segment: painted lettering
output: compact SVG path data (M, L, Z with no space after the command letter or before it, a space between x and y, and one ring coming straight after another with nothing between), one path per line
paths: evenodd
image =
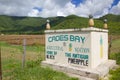
M65 53L66 58L67 57L71 57L71 53Z
M85 37L79 36L70 35L70 41L79 42L84 43L85 41Z
M85 41L85 37L81 37L82 43L86 42Z
M81 59L69 58L68 59L68 63L76 64L84 66L88 66L88 60Z
M57 55L57 52L55 51L47 51L47 53L46 58L49 59L55 59L55 55Z
M72 57L75 58L86 59L88 59L88 55L80 54L72 54Z
M48 37L48 41L50 42L59 41L68 41L68 35L59 35L55 36L52 36Z
M73 42L79 42L84 43L85 41L85 37L83 36L79 36L69 35L71 36L65 35L55 35L57 36L52 36L48 37L48 42L63 41L68 41L69 40Z
M55 59L55 56L53 55L46 55L46 58L49 59Z
M52 50L63 51L63 47L57 46L49 46L48 44L47 49L48 50Z
M83 53L89 53L89 51L90 53L89 48L80 48L78 47L73 49L75 49L75 52L80 53L78 52Z

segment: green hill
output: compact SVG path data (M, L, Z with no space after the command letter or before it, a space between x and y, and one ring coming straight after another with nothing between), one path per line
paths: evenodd
M39 34L44 33L46 22L47 19L51 20L50 21L50 22L52 29L61 29L76 28L88 27L88 18L79 17L74 15L72 15L65 17L52 17L46 18L36 17L23 17L7 16L1 15L0 18L0 32L6 34ZM120 34L120 15L114 15L110 14L105 16L104 16L98 19L95 19L95 27L97 27L102 28L103 26L103 19L107 18L108 20L108 24L110 33L113 34Z

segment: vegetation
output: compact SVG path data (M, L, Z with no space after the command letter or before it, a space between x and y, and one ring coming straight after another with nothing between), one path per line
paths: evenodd
M1 33L8 34L43 34L45 29L46 21L48 19L50 20L50 22L52 29L61 29L76 28L88 27L88 18L79 17L74 15L72 15L65 17L53 17L47 18L35 17L21 17L9 16L5 16L1 15L0 18L0 29ZM108 23L109 29L111 34L120 34L119 32L120 30L120 15L114 15L110 14L105 16L104 16L98 19L95 19L95 27L97 27L102 28L103 26L103 19L107 18L108 19Z
M113 40L111 46L112 44L111 49L111 53L116 54L114 53L119 53L120 51L120 44L119 46L120 42L120 38Z
M23 70L21 66L22 64L22 57L23 47L20 45L11 45L4 42L0 42L2 55L2 64L3 76L3 80L29 80L27 79L32 80L40 80L38 79L45 80L49 80L47 79L54 80L78 80L75 78L71 78L61 72L58 72L53 70L49 68L44 68L40 66L40 63L43 59L44 61L44 47L43 45L39 46L41 45L37 45L27 46L26 49L26 65ZM116 68L118 69L112 70L110 72L110 80L119 80L120 78L120 67ZM111 53L110 58L116 60L118 65L120 65L120 52L116 53ZM113 49L112 50L114 50L114 48L118 49L119 51L120 44L119 46L120 42L120 39L116 39L112 41L112 45ZM115 51L111 51L113 52Z
M55 71L49 68L44 68L40 66L40 61L44 59L44 46L40 46L36 45L32 46L27 46L26 53L26 64L24 68L22 68L22 53L23 51L22 46L18 45L11 45L4 42L0 42L1 47L2 59L2 70L3 76L2 74L3 80L78 80L77 78L73 78L69 77L65 74L64 73Z
M23 70L21 67L22 62L22 54L23 50L22 46L18 45L12 45L2 42L0 42L1 49L2 55L2 62L3 76L3 80L49 80L78 80L75 78L71 78L61 72L58 72L53 70L49 68L42 68L40 65L40 63L43 59L44 61L44 46L39 46L35 44L32 46L27 46L26 57L26 64ZM80 17L73 15L71 15L67 17L53 17L49 18L33 17L23 17L7 16L1 15L0 18L0 34L43 34L45 29L46 20L49 19L50 19L51 22L50 22L52 29L60 29L77 28L88 27L88 20L89 19ZM95 27L102 28L103 24L103 19L107 18L108 20L108 24L110 35L112 34L120 36L120 15L114 15L110 14L97 19L95 19ZM115 50L119 50L120 46L120 39L114 39L116 40L112 41L112 50L110 56L111 59L115 59L116 60L118 65L120 65L120 51L117 51L117 54ZM111 70L110 73L110 80L119 80L120 78L120 67L115 70Z
M113 50L112 48L113 51L111 52L115 52L115 50L119 50L117 52L119 53L111 53L110 58L116 60L117 65L119 65L119 67L116 69L110 71L110 76L111 74L110 79L111 80L119 80L120 78L120 51L119 48L120 50L120 44L119 46L120 42L120 39L117 39L113 41L112 44L112 46Z
M111 55L111 59L117 60L116 61L119 66L118 68L110 71L110 76L111 74L110 79L111 80L119 80L120 78L120 52L118 53L112 53Z

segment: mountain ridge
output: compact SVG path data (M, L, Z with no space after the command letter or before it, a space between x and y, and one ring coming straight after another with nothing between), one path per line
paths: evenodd
M50 20L51 28L52 29L64 29L75 28L79 28L88 27L88 20L90 19L81 17L74 15L70 15L66 17L59 16L57 17L41 18L43 17L31 17L21 16L23 17L17 16L12 16L0 15L0 32L4 34L43 34L45 29L46 21L48 19ZM95 27L102 28L103 26L103 21L105 18L108 19L108 26L111 34L120 34L120 15L115 15L110 14L106 15L98 19L94 19L95 25Z

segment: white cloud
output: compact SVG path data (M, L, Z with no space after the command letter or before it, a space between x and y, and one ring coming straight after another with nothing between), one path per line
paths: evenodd
M95 18L96 17L99 17L109 13L109 9L110 9L113 2L113 0L86 0L82 3L77 6L77 8L73 3L72 5L71 0L63 0L65 1L61 0L0 0L0 15L6 14L5 15L23 16L32 16L36 17L38 16L45 17L62 16L67 16L73 14L80 16L87 17L88 17L89 14L93 14ZM115 5L111 10L111 13L116 14L120 14L120 1L119 3L116 7ZM42 11L40 11L34 8L34 7L38 7L42 8Z
M70 3L68 3L62 8L58 10L57 15L58 16L67 16L71 14L75 14L75 5L73 5L73 4L69 2Z
M67 16L73 14L80 16L87 17L88 17L89 13L90 14L94 15L94 17L100 17L104 15L109 13L109 7L110 9L112 2L113 4L113 0L103 0L105 1L101 0L87 0L83 2L85 3L83 3L76 7L76 6L69 1L65 3L63 3L65 4L61 6L60 3L54 2L51 3L51 0L48 1L47 1L44 3L44 7L42 7L46 9L42 11L44 12L39 13L41 14L40 15L45 17L52 16Z
M19 16L27 16L28 15L28 11L29 13L36 5L37 7L40 2L41 1L39 0L39 2L34 0L0 0L0 15L6 15Z
M81 4L77 7L76 8L73 4L69 3L66 4L65 7L64 6L61 10L57 11L63 15L67 15L74 14L79 16L88 17L89 13L90 14L94 15L94 17L99 17L104 15L108 13L109 12L109 8L110 8L113 1L114 0L103 0L105 1L101 0L86 0L85 2Z
M28 13L28 16L33 17L38 17L39 13L40 12L36 9L33 9L32 11Z
M118 15L120 15L120 0L119 3L110 10L110 13Z
M55 1L51 0L44 0L42 5L40 6L44 9L39 13L39 16L46 17L52 17L57 16L58 11L67 4L70 0L63 0L65 1L59 0L53 0Z

